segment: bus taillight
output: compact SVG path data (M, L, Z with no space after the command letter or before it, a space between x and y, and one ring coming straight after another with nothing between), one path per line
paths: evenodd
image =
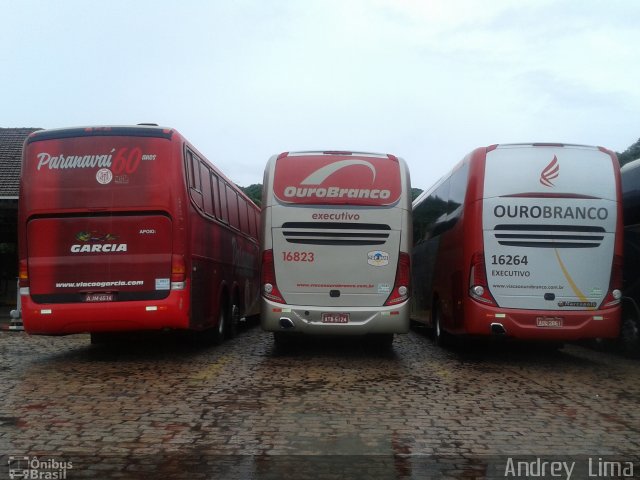
M611 273L610 287L608 293L601 306L601 308L611 307L617 305L621 302L623 277L623 258L619 255L614 255Z
M493 306L497 306L488 288L485 266L484 256L482 252L477 252L472 255L469 282L469 293L472 298L480 302Z
M171 282L174 283L184 282L186 277L186 267L185 260L183 255L174 254L172 255L171 274Z
M262 279L261 283L262 287L262 295L269 300L284 304L285 302L276 284L275 267L274 263L273 250L264 250L262 257Z
M400 252L398 262L398 264L394 286L391 294L386 301L384 305L389 306L395 305L408 299L411 274L410 269L410 256L406 253Z
M26 259L21 259L19 262L19 276L18 274L19 282L19 287L24 288L29 287L28 264Z

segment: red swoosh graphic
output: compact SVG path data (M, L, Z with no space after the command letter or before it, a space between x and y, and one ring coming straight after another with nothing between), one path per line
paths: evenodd
M540 177L540 183L544 185L549 187L553 187L555 185L551 181L559 176L560 167L558 163L557 157L554 155L553 159L543 170Z

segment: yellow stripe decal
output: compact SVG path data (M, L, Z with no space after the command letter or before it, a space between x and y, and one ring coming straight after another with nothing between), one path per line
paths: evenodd
M588 301L587 297L582 293L571 277L560 257L557 249L554 249L558 262L562 270L564 275L576 296L582 301L584 302Z

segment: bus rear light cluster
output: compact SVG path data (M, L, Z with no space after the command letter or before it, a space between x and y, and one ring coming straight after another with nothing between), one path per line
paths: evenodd
M261 282L262 288L262 295L267 299L279 303L284 304L286 303L278 288L276 283L275 268L273 253L273 250L264 250L262 257L262 278Z
M617 305L621 302L622 294L623 272L623 257L615 254L612 265L610 287L608 293L603 302L601 308L611 307Z
M183 255L174 254L172 255L171 272L171 282L174 283L184 282L186 278L186 265L185 260Z
M387 306L391 306L396 305L407 300L409 296L409 289L411 273L410 270L410 258L409 254L401 252L399 256L395 280L393 289L390 295L384 305Z
M19 287L24 288L29 287L28 264L26 259L21 259L19 262L19 273L18 277L19 281Z
M497 305L488 289L485 265L484 256L481 252L477 252L472 255L469 282L469 295L474 299L482 303L493 306L497 306Z

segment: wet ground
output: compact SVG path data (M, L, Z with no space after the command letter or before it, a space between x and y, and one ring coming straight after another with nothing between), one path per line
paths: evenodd
M503 478L519 465L533 468L546 462L574 462L573 479L582 468L585 476L618 466L623 479L623 467L640 478L640 361L570 345L556 352L522 345L481 344L442 350L421 330L397 337L389 351L357 338L303 340L285 349L275 349L270 335L253 326L219 346L205 346L176 335L142 336L112 344L91 346L87 335L40 337L18 332L0 331L0 479L32 470L76 478Z

